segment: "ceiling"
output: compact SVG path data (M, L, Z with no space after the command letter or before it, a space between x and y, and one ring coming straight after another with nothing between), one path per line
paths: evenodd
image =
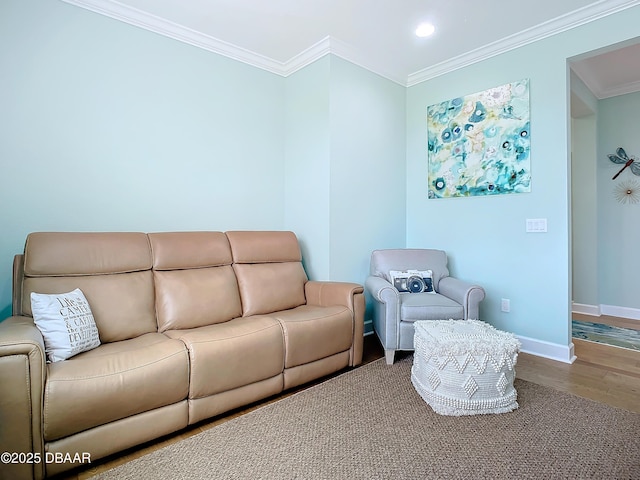
M610 46L600 51L590 53L577 59L571 59L570 64L572 69L595 95L598 99L602 99L624 94L640 91L640 42L640 37L631 43Z
M488 0L467 2L434 0L90 0L62 0L69 3L286 76L328 53L337 55L405 86L409 86L520 46L639 4L640 0ZM621 89L621 83L640 80L640 61L626 62L626 54L640 55L639 47L630 47L628 51L613 53L596 60L580 59L576 72L590 88L597 88L599 92ZM414 29L425 20L436 26L435 34L427 38L417 38ZM611 67L610 62L635 67L626 75L617 67ZM595 76L591 84L582 75Z

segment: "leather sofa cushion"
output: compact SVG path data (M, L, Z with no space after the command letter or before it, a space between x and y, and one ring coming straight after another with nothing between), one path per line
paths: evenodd
M186 329L227 321L242 315L240 297L234 272L231 266L232 256L228 239L223 232L200 231L202 232L169 232L149 234L153 257L153 264L156 294L156 305L159 331Z
M400 320L405 321L432 320L453 319L464 319L464 310L463 306L443 295L430 293L408 293L400 295Z
M30 292L43 293L65 293L80 288L88 301L98 329L101 342L106 343L130 339L146 333L157 332L154 299L153 274L151 270L137 272L79 276L41 277L25 278L23 282L23 298L22 311L27 315L32 315L30 300Z
M296 307L306 303L304 288L307 277L300 262L288 262L286 263L239 264L233 265L237 280L242 302L243 316L266 314Z
M234 263L246 263L250 264L257 263L290 262L301 262L302 258L298 241L296 236L293 232L287 231L230 231L225 233L229 241L231 247Z
M279 375L282 371L284 363L284 346L282 331L279 323L273 318L258 316L259 317L239 318L226 322L191 330L167 331L165 335L182 340L188 348L191 368L189 399L196 399L227 391Z
M218 267L182 270L160 271L154 271L156 291L156 303L159 331L194 328L227 321L242 315L242 308L235 275L233 269L230 265Z
M89 275L99 274L124 273L151 269L152 264L151 251L146 233L128 232L84 232L36 232L28 235L25 246L24 272L25 276Z
M318 360L347 350L351 347L354 333L353 318L351 311L346 306L325 306L304 305L297 308L272 314L281 324L284 332L286 356L285 361L285 368L289 368Z
M186 269L230 265L232 261L231 251L228 239L223 232L207 231L199 231L195 232L172 232L152 233L148 234L153 256L153 270L169 270Z
M302 266L300 249L297 238L293 232L287 231L231 231L226 233L232 250L233 266L238 282L243 309L243 316L266 314L299 306L306 303L304 288L307 277Z
M44 436L47 441L55 440L107 423L178 402L187 398L189 383L189 371L187 351L183 343L157 333L149 333L136 338L102 345L95 349L78 355L65 361L49 364L44 397Z
M147 235L143 233L122 232L37 232L28 235L25 246L24 261L24 279L22 283L21 310L26 315L32 315L29 293L65 293L80 287L88 301L95 319L102 343L118 341L157 331L155 314L151 249Z

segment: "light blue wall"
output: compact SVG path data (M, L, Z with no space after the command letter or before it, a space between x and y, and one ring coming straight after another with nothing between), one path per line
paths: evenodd
M284 223L284 82L281 77L56 0L3 0L0 4L0 173L0 312L3 318L10 313L12 257L23 250L26 235L33 230L124 230L147 231L182 230L281 229Z
M612 163L606 156L622 146L628 154L640 160L640 141L638 115L640 108L640 93L634 93L598 101L598 145L597 168L598 198L598 270L599 304L636 309L640 309L640 254L640 204L621 204L613 197L616 187L628 182L634 182L640 186L640 177L631 173L628 167L614 182L612 178L623 166Z
M362 284L369 272L370 254L373 249L380 248L403 247L405 242L406 216L405 204L406 178L405 158L406 153L405 104L406 89L401 86L337 57L331 57L331 194L330 215L331 279L347 278Z
M562 345L569 344L570 284L569 151L570 145L568 104L569 90L567 58L636 36L640 22L640 6L545 39L409 88L407 98L407 245L411 247L433 247L446 249L451 256L451 270L454 275L483 284L488 292L481 309L481 316L496 326L527 337ZM532 193L504 196L435 200L427 200L426 137L426 107L431 104L529 77L531 92L531 141ZM548 234L525 233L525 219L548 218ZM511 313L501 313L500 298L511 299Z
M405 245L405 170L404 87L329 54L286 79L264 71L58 1L34 0L10 0L0 3L0 61L6 74L0 77L0 176L5 186L0 192L2 234L0 247L0 313L3 318L10 313L12 258L22 250L27 233L40 230L122 230L155 231L172 230L291 229L299 235L306 268L311 278L363 282L373 247Z
M392 246L403 247L405 242L405 88L340 58L328 55L286 78L286 141L286 181L285 226L297 233L303 246L305 265L310 276L315 279L340 280L363 283L368 273L370 254L373 249Z
M331 57L331 180L330 225L330 279L346 280L363 284L369 273L371 252L375 249L404 247L406 227L406 169L405 88L337 57ZM372 300L366 292L365 332L371 331Z
M597 117L595 113L589 116L572 119L571 140L572 147L571 164L571 219L572 227L571 232L572 244L572 301L578 304L587 305L599 305L598 284L598 191L596 171L597 145Z
M286 131L285 146L286 179L285 198L285 228L295 231L300 241L306 271L310 278L318 279L328 279L330 275L329 257L330 253L329 238L330 205L330 145L331 139L330 110L330 56L326 56L286 78L285 120Z
M484 284L488 294L480 314L494 325L533 338L566 345L569 340L570 264L568 76L566 58L634 37L640 22L640 6L405 89L337 57L327 56L286 79L58 1L38 0L4 0L0 5L0 63L5 73L0 76L0 209L0 314L7 315L11 292L10 277L12 256L22 250L26 234L38 230L84 230L293 229L301 238L306 265L312 278L364 282L371 249L401 246L444 248L450 253L452 274ZM531 80L532 156L533 192L519 195L427 201L426 166L426 106L438 102L523 78ZM525 218L548 218L548 234L525 234ZM500 313L501 298L511 298L512 313Z
M596 169L597 149L597 122L598 100L576 74L570 72L571 108L572 115L571 126L571 241L572 303L593 306L598 304L598 223L597 219L598 203L598 193Z

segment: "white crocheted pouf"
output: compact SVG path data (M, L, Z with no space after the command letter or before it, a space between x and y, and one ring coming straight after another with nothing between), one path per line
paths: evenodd
M436 413L453 416L510 412L518 407L516 390L513 386L517 357L521 344L513 334L501 331L486 323L476 320L437 320L433 321L415 321L414 347L415 351L411 375L412 383L417 391Z

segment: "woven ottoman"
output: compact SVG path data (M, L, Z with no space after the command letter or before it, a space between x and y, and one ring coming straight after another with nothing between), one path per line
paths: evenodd
M411 375L411 380L417 392L431 407L437 414L458 416L465 415L500 413L506 413L518 408L517 393L513 385L517 357L521 344L513 334L498 330L486 323L476 320L436 320L432 321L415 321L414 357Z

